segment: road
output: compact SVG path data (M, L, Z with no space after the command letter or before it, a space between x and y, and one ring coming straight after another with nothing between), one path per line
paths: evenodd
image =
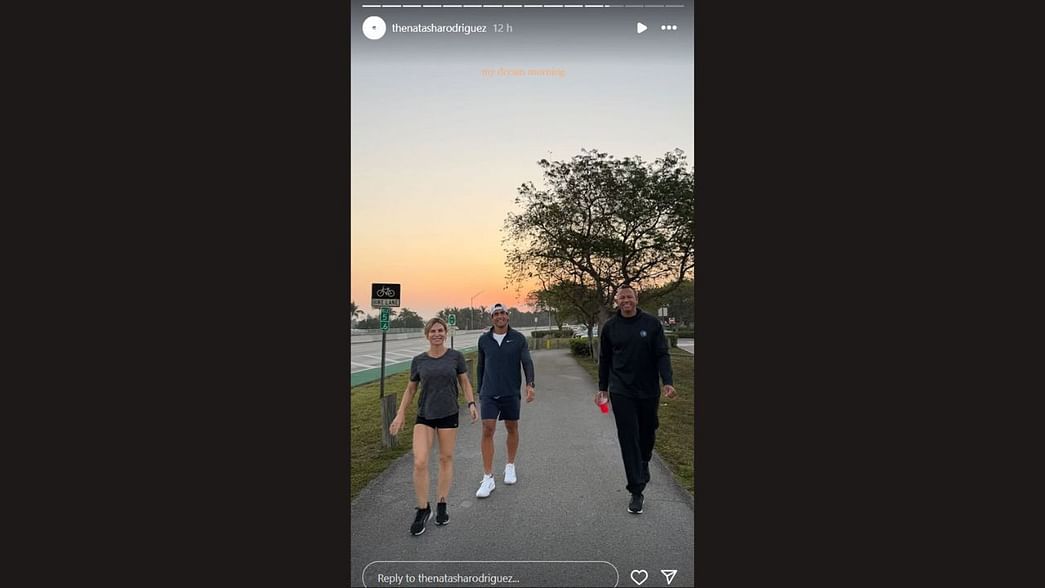
M392 340L386 340L386 369L392 365L411 361L413 357L427 350L429 345L421 332L415 336L408 339ZM359 342L350 344L351 373L380 367L381 349L381 341L374 342ZM474 330L470 331L458 331L454 336L454 349L474 348L477 340L483 330ZM524 327L516 330L525 333L533 331L534 327Z
M386 367L411 360L412 358L428 349L428 342L420 332L415 338L386 341ZM381 342L354 342L350 348L351 373L380 367ZM454 337L454 348L459 349L472 348L483 330L473 330L471 331L458 331ZM692 338L678 340L677 347L690 353L694 353L694 342ZM534 327L522 327L519 331L526 333L533 331Z
M494 466L496 489L485 500L474 497L482 476L480 447L481 425L461 419L454 459L454 477L448 498L450 524L437 527L432 519L423 535L411 536L408 531L415 511L412 480L413 454L408 452L370 483L351 505L351 586L492 586L491 582L432 579L443 574L513 576L495 586L622 586L669 587L662 570L677 570L671 586L694 586L693 536L695 527L693 497L676 483L670 472L657 456L650 464L651 480L645 489L645 514L627 513L628 495L613 416L601 414L591 400L597 385L564 349L533 351L538 395L534 403L523 403L519 427L520 443L516 461L518 484L503 485L505 433L501 424L496 430ZM433 494L439 456L433 447L429 471ZM672 410L671 401L665 399L660 411ZM387 578L398 575L406 581L397 584ZM417 581L405 580L410 573Z

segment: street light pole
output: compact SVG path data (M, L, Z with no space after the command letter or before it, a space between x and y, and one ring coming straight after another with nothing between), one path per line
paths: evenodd
M473 308L474 298L480 295L484 291L480 291L474 295L470 298L469 313L469 330L473 329L472 328L474 313Z

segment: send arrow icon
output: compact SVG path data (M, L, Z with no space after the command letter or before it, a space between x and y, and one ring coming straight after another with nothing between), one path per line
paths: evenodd
M670 585L677 572L677 568L676 570L660 570L665 577L668 584Z
M637 34L640 34L647 30L647 26L640 22L637 22Z

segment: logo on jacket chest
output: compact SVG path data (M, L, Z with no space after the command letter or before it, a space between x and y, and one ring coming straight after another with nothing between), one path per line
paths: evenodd
M639 333L640 337L645 337L647 336L647 332L644 330L640 330Z

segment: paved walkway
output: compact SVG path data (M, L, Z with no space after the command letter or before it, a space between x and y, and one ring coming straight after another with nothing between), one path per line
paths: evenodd
M413 518L412 453L406 454L375 480L351 504L351 586L359 586L529 586L639 586L669 586L661 570L677 570L671 586L694 586L693 538L694 514L692 497L677 485L657 456L651 464L651 481L645 489L645 514L635 515L626 512L629 497L612 415L603 415L591 400L598 384L570 357L568 350L533 351L538 397L532 404L523 403L520 425L520 446L516 461L518 483L504 485L505 433L501 423L495 435L494 469L497 486L488 499L474 497L482 476L480 445L481 423L470 424L463 410L455 457L455 474L448 501L451 520L447 526L435 526L433 517L423 535L411 536L408 531ZM430 458L431 492L435 492L437 453ZM661 411L671 410L671 401L663 400Z

